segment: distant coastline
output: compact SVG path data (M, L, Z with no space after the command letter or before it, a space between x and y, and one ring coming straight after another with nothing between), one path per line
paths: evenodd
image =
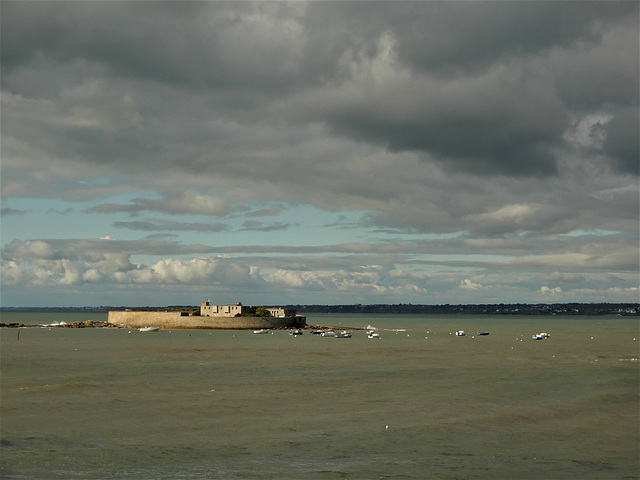
M554 304L478 304L456 305L385 304L319 305L287 305L283 308L290 308L306 314L313 313L344 314L418 314L427 315L431 314L446 315L558 315L607 315L640 316L640 303L556 303ZM55 312L96 312L123 311L129 309L155 311L159 310L170 311L183 311L198 308L190 305L174 305L157 307L146 306L140 307L122 306L70 307L1 307L0 312L32 311Z

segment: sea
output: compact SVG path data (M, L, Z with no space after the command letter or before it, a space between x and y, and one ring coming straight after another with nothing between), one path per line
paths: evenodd
M179 330L146 332L130 329L40 327L1 330L0 479L324 479L640 479L639 438L640 333L638 316L528 316L309 314L307 323L354 330L352 338L333 338L305 333L296 337L283 330L260 336L249 330ZM106 321L107 313L3 312L0 322L47 325L89 320ZM365 328L376 328L381 338L367 338ZM550 338L534 340L532 335L547 332Z

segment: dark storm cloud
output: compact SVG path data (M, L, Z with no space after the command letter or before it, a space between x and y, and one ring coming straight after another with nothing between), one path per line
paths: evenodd
M640 173L640 143L639 138L640 126L638 108L627 108L617 110L611 122L606 125L606 138L603 149L613 160L616 166L620 171L637 175Z
M471 80L457 88L442 84L433 85L428 82L412 87L401 84L375 87L370 95L356 95L350 99L332 104L323 99L313 111L332 126L334 133L345 135L364 141L380 144L395 152L410 151L423 152L453 168L478 174L543 175L557 172L552 148L561 145L561 136L568 124L568 117L559 101L545 94L541 95L538 88L532 88L534 80L526 80L524 71L518 78L497 78L486 81Z
M13 19L3 26L2 39L3 65L9 71L26 62L37 61L41 56L57 62L68 62L81 59L106 66L113 75L196 88L274 87L283 88L282 82L286 77L295 45L288 42L286 28L291 9L280 3L210 2L34 2L24 5L13 2L3 2L3 14Z
M26 75L24 70L54 70L70 82L59 66L133 90L168 88L161 93L167 104L144 110L141 123L107 128L99 125L58 128L54 147L61 157L83 159L130 168L144 164L168 168L177 161L184 168L200 168L207 139L218 147L212 152L215 164L232 172L239 163L224 161L224 134L203 125L226 114L240 121L247 138L247 125L260 125L273 120L267 112L275 112L285 124L302 120L326 125L333 134L383 146L393 152L413 151L455 170L475 173L542 176L557 173L557 149L562 146L574 105L607 111L610 105L631 104L637 110L637 45L621 47L608 39L615 33L626 42L632 37L613 28L622 25L637 35L637 2L318 2L289 4L274 2L3 2L2 48L3 89L33 98L59 96L63 85L54 91L43 83L57 84L57 75ZM619 117L611 121L603 152L612 156L614 168L629 172L636 136L622 109ZM173 96L197 105L185 131L171 119ZM593 55L607 60L605 71L591 62ZM255 151L232 152L241 158L256 158ZM576 97L576 90L597 95ZM195 146L185 150L185 139ZM249 142L248 148L265 147ZM608 88L599 88L605 78Z
M595 2L588 6L583 2L438 2L424 10L421 5L409 2L396 10L392 5L390 11L392 18L394 10L401 15L392 27L399 39L399 56L403 63L422 70L458 76L461 71L472 73L484 69L497 62L507 62L515 58L533 56L557 47L571 48L580 43L594 43L600 40L602 29L609 24L634 13L638 9L630 2Z
M341 20L361 16L350 31L361 42L350 41L343 54L352 48L352 63L357 64L381 55L384 45L377 41L383 33L389 34L395 56L390 68L407 69L413 81L403 83L393 79L386 84L367 82L371 78L359 78L352 91L336 98L333 88L316 103L306 97L306 113L330 126L334 132L365 141L379 143L395 151L406 150L424 152L454 168L479 173L518 175L544 175L556 172L556 149L562 145L573 103L604 109L607 103L623 102L637 104L637 5L632 2L460 2L396 3L378 2L373 5L353 2L327 9L315 3L311 8L317 16L329 18L327 24L341 26ZM631 35L614 32L614 40L602 46L616 23L628 24ZM587 92L588 98L575 98L576 90ZM549 62L551 57L562 64Z
M365 71L361 78L347 77L341 87L353 81L351 88L328 88L314 101L314 92L303 94L301 114L330 125L334 133L383 145L394 151L421 151L453 169L478 173L517 175L547 175L557 172L557 149L563 145L573 103L606 111L611 103L637 104L638 78L637 67L637 5L632 3L536 2L430 2L393 5L383 3L366 10L358 4L338 7L351 12L361 9L365 16L376 17L382 11L387 12L386 23L380 20L369 23L368 39L380 38L382 32L387 33L390 47L379 41L374 48L368 42L350 56L355 71L373 60L386 61L387 77L375 77L373 71ZM622 45L609 41L604 48L600 45L609 38L615 22L626 24L635 35L622 35ZM588 100L575 98L575 89L594 94ZM603 89L602 84L613 72L619 75ZM604 72L601 64L594 64L594 51L597 59L607 59ZM574 70L565 73L564 62ZM585 62L580 67L574 57ZM397 73L406 70L404 79Z

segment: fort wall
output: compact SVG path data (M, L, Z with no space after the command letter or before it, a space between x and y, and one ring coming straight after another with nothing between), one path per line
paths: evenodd
M133 328L140 328L150 326L165 329L263 329L297 327L306 325L306 317L297 315L286 317L239 317L183 315L180 311L109 311L107 323Z

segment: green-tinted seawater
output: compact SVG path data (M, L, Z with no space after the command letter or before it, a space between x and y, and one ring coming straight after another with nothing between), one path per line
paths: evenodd
M368 339L363 331L355 331L352 339L324 338L307 333L296 338L283 331L257 336L248 331L166 331L145 334L135 330L35 328L1 330L1 477L9 479L83 478L178 479L639 479L639 339L637 317L540 317L345 315L309 315L309 323L358 327L377 326L382 339ZM106 314L27 314L3 313L2 322L45 323L106 319ZM552 334L548 340L531 340L531 335L544 331ZM467 330L466 337L455 337L453 331ZM489 336L476 336L476 331L490 331Z

